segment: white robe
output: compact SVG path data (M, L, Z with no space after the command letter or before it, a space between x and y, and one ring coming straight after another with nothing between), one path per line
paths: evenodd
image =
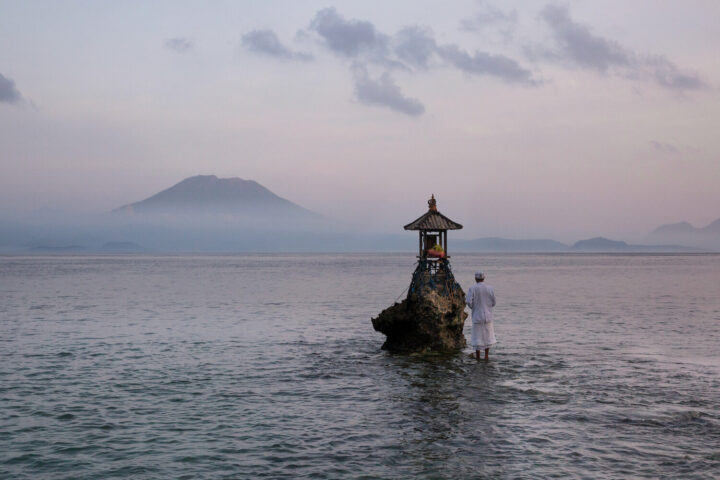
M492 287L483 283L477 283L468 290L466 297L466 302L468 306L472 311L472 327L471 344L477 351L488 347L496 343L492 319L492 308L496 303L494 291Z

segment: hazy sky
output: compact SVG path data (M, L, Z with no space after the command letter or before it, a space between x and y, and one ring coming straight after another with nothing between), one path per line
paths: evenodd
M661 223L687 220L701 227L720 216L720 1L661 2L656 0L551 2L421 1L363 2L265 1L0 1L0 6L0 199L2 212L47 208L100 212L146 197L191 175L207 174L256 180L281 196L326 215L359 222L371 230L397 230L425 211L427 197L435 192L440 210L467 227L463 236L551 237L568 241L595 235L634 240Z

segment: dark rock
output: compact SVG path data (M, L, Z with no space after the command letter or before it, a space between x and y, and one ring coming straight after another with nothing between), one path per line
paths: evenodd
M387 339L382 348L389 351L409 353L416 352L450 352L465 348L466 342L463 332L464 322L468 315L465 311L465 295L461 287L455 280L447 259L436 261L420 260L413 276L408 295L406 299L384 310L372 321L374 329L386 335Z

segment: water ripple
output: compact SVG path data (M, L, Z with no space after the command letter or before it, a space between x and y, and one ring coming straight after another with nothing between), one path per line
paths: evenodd
M370 328L369 318L395 299L412 272L412 259L405 256L253 255L247 256L104 256L0 257L0 433L0 477L21 479L198 478L326 478L330 479L439 478L716 478L720 476L720 328L716 287L720 280L720 256L593 256L533 255L454 256L454 269L459 279L470 279L477 265L483 265L498 293L497 332L502 342L485 365L462 355L393 355L378 350L383 339ZM658 273L674 271L672 280Z

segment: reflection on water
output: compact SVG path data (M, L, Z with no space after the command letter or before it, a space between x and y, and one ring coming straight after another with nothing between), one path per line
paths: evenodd
M476 269L482 266L497 293L496 330L500 342L487 364L461 355L393 355L379 350L383 337L373 331L369 319L392 302L408 284L414 263L410 255L212 255L208 256L96 256L0 257L0 478L527 478L577 477L594 478L718 478L720 462L720 255L454 255L455 274L467 290Z

